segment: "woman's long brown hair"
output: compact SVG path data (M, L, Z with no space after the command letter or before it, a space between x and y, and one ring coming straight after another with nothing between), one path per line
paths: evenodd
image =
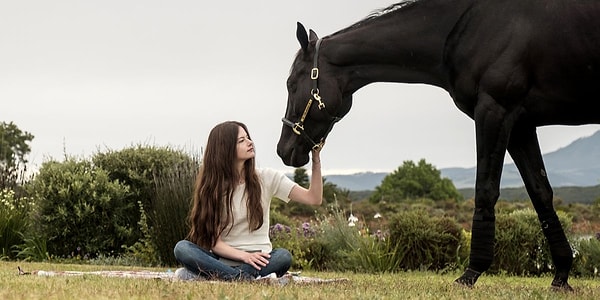
M241 178L236 169L234 162L237 157L237 144L239 127L243 128L250 137L247 127L242 123L234 121L228 121L215 126L210 132L199 172L196 179L193 200L193 205L189 216L191 228L187 238L192 242L206 249L212 249L215 245L217 240L226 230L230 230L233 222L232 211L232 195ZM261 202L261 188L259 179L255 169L255 158L245 160L242 177L246 184L245 191L247 198L247 205L248 219L250 226L249 231L258 230L263 224L263 208Z

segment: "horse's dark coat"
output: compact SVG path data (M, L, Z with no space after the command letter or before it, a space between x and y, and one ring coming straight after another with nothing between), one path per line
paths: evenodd
M600 123L600 1L588 0L422 0L399 3L322 39L318 56L319 74L318 83L320 94L326 106L324 112L313 105L306 116L304 133L316 142L329 133L331 116L343 117L351 108L353 93L369 83L380 82L422 83L441 87L448 92L458 108L474 120L476 132L477 168L472 243L469 267L457 282L472 287L480 273L486 271L492 262L495 225L494 207L499 195L499 184L505 152L509 152L519 170L550 245L556 273L552 286L569 290L568 274L572 264L572 252L552 205L553 193L547 178L536 134L536 127L553 124L574 125ZM315 56L316 34L311 31L309 36L302 25L298 23L301 48L294 62L287 84L289 94L285 119L294 121L299 120L310 96L312 81L309 76ZM278 154L286 165L298 167L307 164L311 144L284 125L277 148Z

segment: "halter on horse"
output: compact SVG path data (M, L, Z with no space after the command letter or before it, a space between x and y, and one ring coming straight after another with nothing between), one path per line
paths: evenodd
M330 124L325 134L319 139L319 143L315 142L304 130L304 122L313 102L313 99L318 102L318 109L322 111L325 107L325 104L322 100L319 94L318 81L319 74L318 63L318 57L319 49L322 39L319 39L316 43L313 64L310 74L310 78L312 81L312 88L310 92L311 98L308 99L306 106L299 121L295 123L285 118L282 118L282 122L287 126L291 127L294 133L306 139L312 146L312 150L317 150L323 147L326 137L333 127L335 123L342 119L341 117L329 116L331 120ZM325 110L327 114L329 113Z

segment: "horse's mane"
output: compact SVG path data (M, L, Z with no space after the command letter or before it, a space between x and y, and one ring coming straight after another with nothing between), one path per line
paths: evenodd
M372 20L400 9L412 5L420 0L405 0L400 2L396 3L384 8L376 10L372 12L367 16L361 20L346 28L340 30L332 34L332 35L340 34L353 29L363 24Z
M381 9L375 10L361 20L346 28L340 30L334 33L328 36L333 36L339 34L349 31L363 24L372 20L391 13L400 9L410 6L415 3L421 0L403 0L403 1L393 4L387 7ZM301 54L301 49L296 53L296 57ZM294 66L291 66L290 73Z

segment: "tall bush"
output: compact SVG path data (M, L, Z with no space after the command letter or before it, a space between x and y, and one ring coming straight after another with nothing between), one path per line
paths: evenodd
M41 235L46 241L46 245L50 254L62 257L104 254L117 254L121 252L121 246L132 242L132 227L136 225L137 207L132 203L125 202L130 193L128 187L115 180L111 180L103 169L94 167L90 161L67 158L64 162L48 161L43 163L38 174L31 183L30 188L36 202L34 218L35 222L35 228L31 235Z
M400 262L400 268L407 270L417 270L422 269L439 270L456 267L460 260L458 256L462 239L462 231L460 225L453 219L445 217L431 217L421 210L414 210L397 213L389 222L390 238L393 244L398 246L396 253Z
M107 171L110 180L116 180L128 186L131 192L126 202L138 206L138 201L143 208L150 236L142 231L138 225L133 232L139 244L142 239L157 245L156 253L161 257L153 258L165 263L172 262L173 258L172 249L174 245L173 240L185 238L182 227L186 225L182 210L184 205L187 212L199 162L199 158L183 151L169 147L160 147L148 145L137 145L117 151L110 151L95 154L92 159L95 165ZM138 224L141 219L141 213L136 211L134 224Z
M578 276L595 277L600 277L600 241L599 237L594 237L590 238L581 238L577 240L574 244L576 249L575 253L575 257L573 269L573 273Z
M400 263L397 255L398 245L388 237L387 233L377 231L373 234L364 221L356 220L352 214L345 211L335 204L329 206L329 213L320 217L316 225L311 227L314 233L310 239L303 243L303 254L311 268L319 270L349 271L373 273L398 271Z
M349 260L351 253L358 254L352 251L351 245L355 245L359 237L358 228L348 226L345 216L346 212L336 205L330 205L328 214L320 215L316 227L315 238L306 242L307 248L307 260L311 262L311 267L320 270L347 271L354 269L356 267Z
M175 265L177 263L173 254L173 248L178 241L185 238L189 230L188 215L191 207L195 180L198 169L198 163L194 160L190 160L172 168L155 177L155 189L156 197L153 209L146 212L152 225L150 229L151 239L156 246L160 261L166 265Z
M498 214L496 217L496 235L494 256L494 260L490 268L489 273L495 273L501 271L517 275L537 275L553 271L553 266L548 244L543 233L536 212L528 208L526 209L517 210L507 214ZM558 211L559 219L567 235L570 236L570 230L572 226L571 220L565 213Z
M306 222L299 226L290 226L279 223L270 226L269 233L274 248L284 248L290 251L292 255L292 264L291 268L296 270L311 269L313 261L311 260L310 247L308 246L314 237L314 232L311 227L310 223Z
M14 191L6 189L0 189L0 259L4 258L13 259L16 257L16 250L15 246L21 245L24 241L22 233L28 231L30 226L29 215L31 204L28 198L24 197L20 198L15 195Z
M194 159L182 150L178 150L167 147L161 147L145 145L137 145L117 151L110 150L102 153L96 153L92 158L93 164L107 171L111 180L116 180L129 186L131 193L130 197L143 202L144 207L149 209L153 206L155 197L155 179L162 176L166 173L174 172L183 165L194 164Z

